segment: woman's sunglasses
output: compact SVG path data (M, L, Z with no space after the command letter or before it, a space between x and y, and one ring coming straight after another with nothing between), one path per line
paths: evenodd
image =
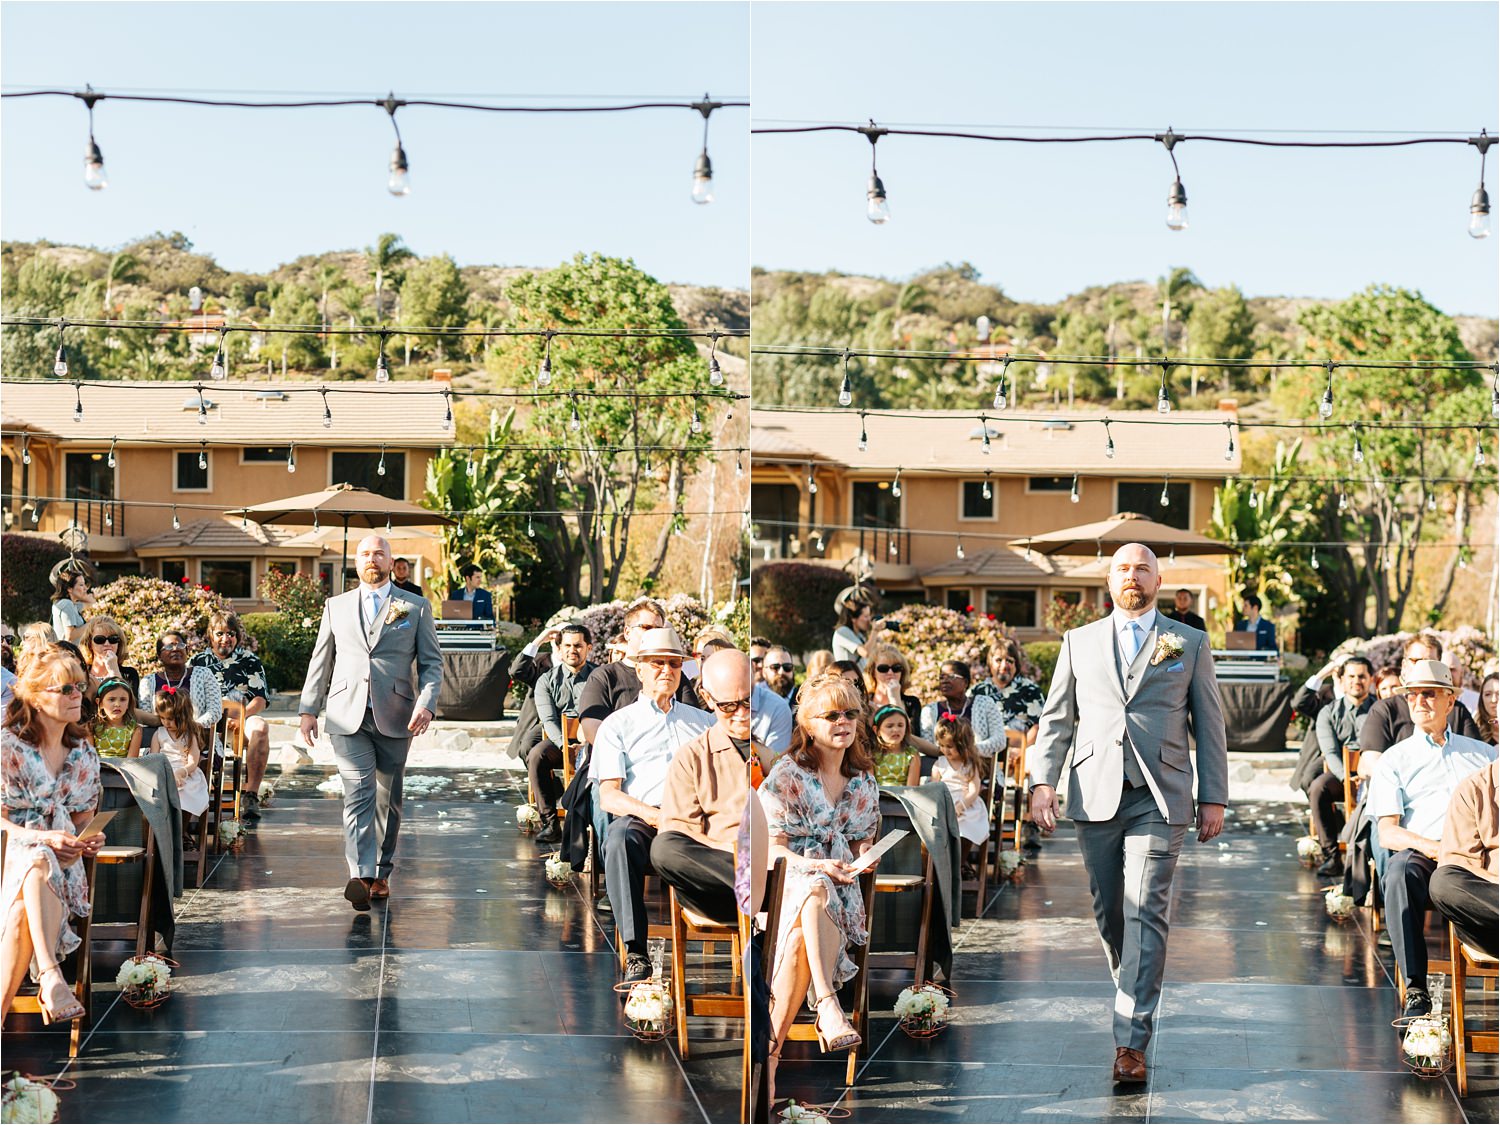
M877 664L875 667L876 672L881 674L900 673L905 672L905 667L898 664Z
M83 682L72 682L49 686L43 689L49 693L60 694L66 697L75 694L83 695L87 689L87 681Z
M121 637L117 636L97 635L91 638L93 646L110 645L117 645L121 643Z
M817 717L832 724L841 720L841 719L851 721L858 719L863 713L861 709L851 709L847 710L836 710L821 714Z

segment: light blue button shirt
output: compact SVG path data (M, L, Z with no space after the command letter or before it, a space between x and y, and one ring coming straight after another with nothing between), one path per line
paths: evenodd
M1497 758L1497 748L1478 740L1449 732L1443 747L1438 747L1429 735L1419 731L1390 747L1381 757L1372 779L1367 809L1369 817L1399 816L1402 827L1428 839L1440 839L1453 792L1461 782Z
M793 718L788 704L762 680L756 680L751 693L752 715L752 739L776 754L784 753L790 746L793 728Z
M668 768L678 749L713 726L715 720L705 712L674 699L664 712L650 697L642 696L635 702L613 713L602 722L595 735L590 773L595 781L618 779L625 794L655 808L660 806Z

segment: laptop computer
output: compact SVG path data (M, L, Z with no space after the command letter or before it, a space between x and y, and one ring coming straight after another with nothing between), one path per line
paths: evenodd
M1242 630L1240 631L1230 631L1226 633L1226 649L1236 651L1252 651L1256 649L1257 634L1253 631Z
M473 620L473 602L462 599L445 599L440 607L443 620Z

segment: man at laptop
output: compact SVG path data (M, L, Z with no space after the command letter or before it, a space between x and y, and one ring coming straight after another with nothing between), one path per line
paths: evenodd
M471 606L471 619L476 620L493 621L495 617L491 593L483 588L484 574L480 566L470 563L461 568L459 573L464 582L462 586L450 592L448 600L469 602Z
M1255 593L1246 593L1243 598L1244 616L1236 620L1234 628L1236 632L1246 632L1253 633L1255 638L1254 649L1259 650L1269 650L1274 651L1278 649L1274 624L1261 616L1262 601ZM1230 644L1231 649L1237 646Z

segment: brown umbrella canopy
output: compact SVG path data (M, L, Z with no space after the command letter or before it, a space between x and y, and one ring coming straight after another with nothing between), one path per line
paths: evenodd
M1194 532L1174 528L1149 519L1138 513L1117 513L1106 520L1059 530L1013 541L1012 545L1027 548L1048 555L1084 555L1111 554L1120 547L1132 543L1143 544L1160 556L1231 554L1233 549L1225 544Z

